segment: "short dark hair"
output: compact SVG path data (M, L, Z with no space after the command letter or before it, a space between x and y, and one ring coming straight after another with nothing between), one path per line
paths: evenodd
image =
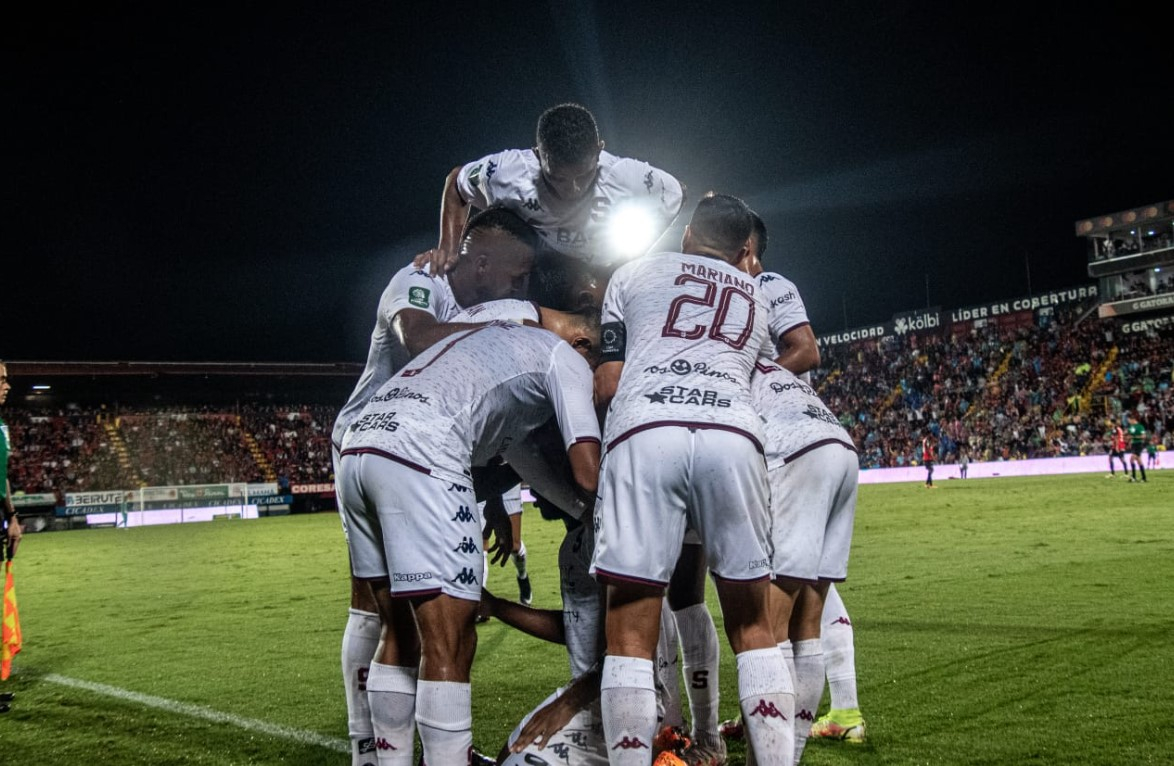
M729 257L734 256L746 243L754 228L753 213L741 199L729 195L710 193L700 200L689 224L693 237L698 243L718 251Z
M600 139L597 125L594 117L586 107L573 103L566 103L549 108L539 117L536 133L536 141L549 162L566 165L578 163L593 155L598 149Z
M539 236L536 230L513 212L504 207L495 205L485 210L478 212L468 219L461 236L461 243L476 230L485 229L498 229L512 236L537 251L539 245Z
M758 260L762 260L767 249L768 240L767 229L763 219L755 212L751 211L752 219L752 232L756 239L757 245L755 255Z

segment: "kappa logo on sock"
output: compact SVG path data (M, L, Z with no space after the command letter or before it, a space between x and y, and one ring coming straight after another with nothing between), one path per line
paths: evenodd
M376 745L375 738L371 737L372 738L365 738L358 741L358 751L360 755L367 754L376 751Z
M802 720L809 722L812 722L814 719L813 715L811 711L806 709L802 709L796 714L796 718Z
M776 717L783 720L787 720L786 716L779 711L775 704L764 699L760 699L757 707L750 712L750 716L757 715L765 718L769 717L773 718Z
M399 750L384 738L380 737L375 740L375 747L379 750Z
M840 616L829 624L833 625L838 624L842 624L849 627L853 627L851 623L847 616Z
M612 750L621 749L625 749L625 750L641 748L650 749L648 745L644 743L637 737L632 737L624 736L618 743L613 746Z

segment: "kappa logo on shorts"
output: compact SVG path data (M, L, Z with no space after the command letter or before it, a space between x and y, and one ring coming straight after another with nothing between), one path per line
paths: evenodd
M403 573L397 572L393 574L393 582L415 582L432 579L433 575L429 572Z
M455 516L449 521L455 521L465 523L471 522L475 520L473 514L468 506L460 506Z
M461 542L453 551L468 554L479 552L479 548L471 537L463 537Z
M463 493L467 493L472 490L468 487L464 486L454 483L450 483L447 491L453 491Z
M429 304L430 294L430 290L423 287L416 286L409 289L408 301L411 305L423 308L427 308Z
M588 744L588 737L584 732L576 731L568 734L566 738L574 745L577 747L585 749Z
M542 205L538 202L536 198L528 198L522 205L522 207L535 212L543 210Z
M809 722L812 722L814 719L813 715L811 711L806 709L802 709L796 714L796 718L802 720Z
M758 715L767 718L779 718L783 720L788 720L785 715L780 712L775 704L764 699L760 699L758 704L750 714L751 716Z
M569 763L570 747L564 743L556 743L551 745L551 749L556 756L564 761Z
M841 624L852 628L852 624L847 616L838 617L830 623L832 625Z
M456 577L449 581L451 582L466 585L470 585L479 583L479 580L473 572L472 568L465 567Z

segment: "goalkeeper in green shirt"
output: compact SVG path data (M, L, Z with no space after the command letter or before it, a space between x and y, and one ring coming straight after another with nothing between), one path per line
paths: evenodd
M1147 482L1144 464L1141 458L1142 452L1146 448L1147 438L1145 426L1140 423L1135 413L1131 413L1128 418L1127 434L1130 441L1130 458L1131 482L1136 482L1138 468L1141 472L1141 482Z

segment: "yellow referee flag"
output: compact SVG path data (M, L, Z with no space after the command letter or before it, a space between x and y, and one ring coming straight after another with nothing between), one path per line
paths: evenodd
M12 659L21 649L22 640L17 601L12 572L13 563L10 558L5 565L5 579L3 593L2 623L0 623L0 680L6 680L10 676Z

